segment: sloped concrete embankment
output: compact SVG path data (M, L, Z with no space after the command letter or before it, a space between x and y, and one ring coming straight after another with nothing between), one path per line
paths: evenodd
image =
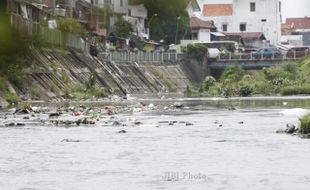
M96 87L105 89L114 94L123 95L127 93L134 94L155 94L161 92L184 92L187 86L191 86L200 80L195 71L199 70L201 73L201 69L193 69L189 63L181 62L168 63L128 62L113 62L105 61L99 57L92 57L76 51L63 51L47 49L35 49L31 52L34 54L32 62L32 67L30 68L31 78L29 89L32 93L44 93L46 98L60 97L65 94L65 89L71 86L85 84L91 74L96 75Z

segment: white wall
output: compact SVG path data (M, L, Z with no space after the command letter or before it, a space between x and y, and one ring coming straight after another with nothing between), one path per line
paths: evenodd
M233 0L233 16L227 16L207 17L203 16L202 18L205 20L213 20L215 25L218 30L222 32L222 25L227 23L227 32L240 32L240 23L246 23L246 32L263 32L265 36L270 42L271 44L276 45L280 42L281 34L281 27L279 7L279 0ZM256 2L256 12L250 12L250 2ZM212 3L223 2L219 0L213 0ZM261 19L266 19L266 22L262 22Z
M113 9L115 13L122 14L127 14L128 12L128 0L114 0L112 1L113 7ZM121 7L121 1L123 2L123 4Z
M247 32L262 32L270 43L276 46L279 42L281 37L281 27L279 7L279 0L250 0L252 1L246 0L234 0L234 6L233 11L235 23L233 29L235 31L240 31L240 22L245 22L247 26ZM256 2L256 12L250 12L250 2ZM262 22L262 19L266 19L266 22Z
M131 16L133 17L137 17L146 19L147 17L147 9L145 8L143 4L139 5L129 5L128 8L129 9L131 10Z
M211 34L209 29L200 29L198 33L198 41L203 42L210 42L211 40Z

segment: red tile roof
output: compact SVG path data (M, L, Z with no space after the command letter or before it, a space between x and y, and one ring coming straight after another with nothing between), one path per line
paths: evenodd
M261 39L266 39L263 33L261 32L243 32L239 33L225 33L226 36L239 36L244 39L250 40Z
M293 31L293 27L294 29L293 25L286 23L282 24L281 25L281 31L282 35L291 35Z
M286 24L293 25L294 27L294 29L310 29L310 17L304 17L302 18L287 18L286 20Z
M196 17L191 17L190 20L190 25L192 29L216 29L216 28L213 21L204 21Z
M231 4L205 4L203 8L203 15L206 16L231 16L233 13L233 5Z

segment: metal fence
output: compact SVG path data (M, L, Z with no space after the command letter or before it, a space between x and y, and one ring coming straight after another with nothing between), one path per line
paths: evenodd
M177 61L185 58L185 54L178 53L164 52L149 52L139 51L135 52L125 51L121 52L113 51L115 52L102 53L101 56L103 59L111 61L133 61L140 62L138 61L155 62L160 62L173 61Z

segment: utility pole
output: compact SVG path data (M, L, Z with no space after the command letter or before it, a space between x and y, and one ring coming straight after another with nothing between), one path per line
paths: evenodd
M177 24L176 28L175 41L175 46L177 44L178 32L179 21L181 17L179 17L181 16L177 17Z
M150 40L150 26L151 22L153 19L153 18L158 16L156 12L155 15L154 13L148 22L148 37Z

